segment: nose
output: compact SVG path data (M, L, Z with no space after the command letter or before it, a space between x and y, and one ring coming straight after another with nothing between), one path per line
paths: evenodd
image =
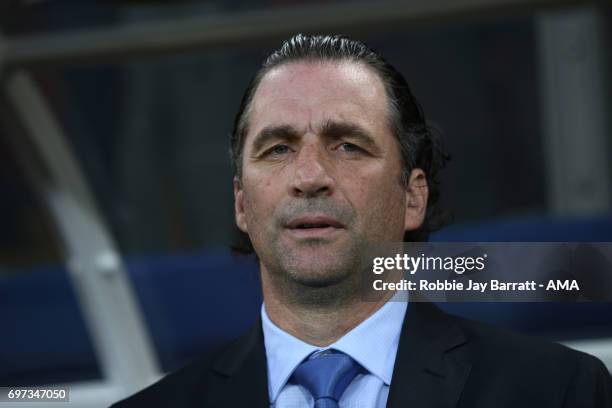
M325 152L325 148L314 143L302 146L295 161L295 174L293 179L290 184L291 194L298 197L309 198L331 195L334 188L334 181L329 172L330 164Z

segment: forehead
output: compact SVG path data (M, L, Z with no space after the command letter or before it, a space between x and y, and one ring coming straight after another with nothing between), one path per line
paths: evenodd
M271 70L262 79L254 95L249 112L249 134L255 134L267 126L278 124L290 125L300 129L312 130L330 120L337 120L356 123L374 132L388 128L388 107L386 93L381 79L373 70L360 63L348 62L315 61L311 62L302 61L282 65Z

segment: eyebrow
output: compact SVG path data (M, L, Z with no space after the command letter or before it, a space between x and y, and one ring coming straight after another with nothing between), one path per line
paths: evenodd
M372 148L378 149L378 145L369 132L359 125L348 122L341 122L329 120L323 124L321 131L322 135L324 138L336 140L345 137L361 141L363 143Z
M258 152L272 140L295 140L300 137L300 133L297 129L290 125L275 125L266 127L259 132L255 137L253 144L253 151Z
M330 120L327 120L322 126L320 130L321 135L324 139L337 140L346 137L360 141L369 147L378 150L378 145L369 132L359 125L354 123ZM290 141L299 139L303 132L288 124L274 125L268 126L261 130L255 137L253 144L253 151L258 152L268 144L271 140L285 140Z

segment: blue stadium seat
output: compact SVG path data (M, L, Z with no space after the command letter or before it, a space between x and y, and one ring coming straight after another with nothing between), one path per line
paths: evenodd
M544 336L562 340L604 336L612 336L612 303L475 303L439 303L439 306L451 313L487 322L531 334ZM612 242L612 217L574 218L547 218L531 216L529 217L499 219L481 223L449 226L432 236L431 242Z

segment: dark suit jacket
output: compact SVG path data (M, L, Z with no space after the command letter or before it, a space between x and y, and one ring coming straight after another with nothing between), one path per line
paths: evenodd
M592 356L555 344L504 331L484 324L449 315L428 303L410 303L402 330L387 406L391 408L457 407L474 408L574 407L595 408L612 407L612 379L602 363ZM257 323L247 334L220 350L209 354L129 398L112 406L118 408L141 407L241 407L269 407L266 361L261 323Z

